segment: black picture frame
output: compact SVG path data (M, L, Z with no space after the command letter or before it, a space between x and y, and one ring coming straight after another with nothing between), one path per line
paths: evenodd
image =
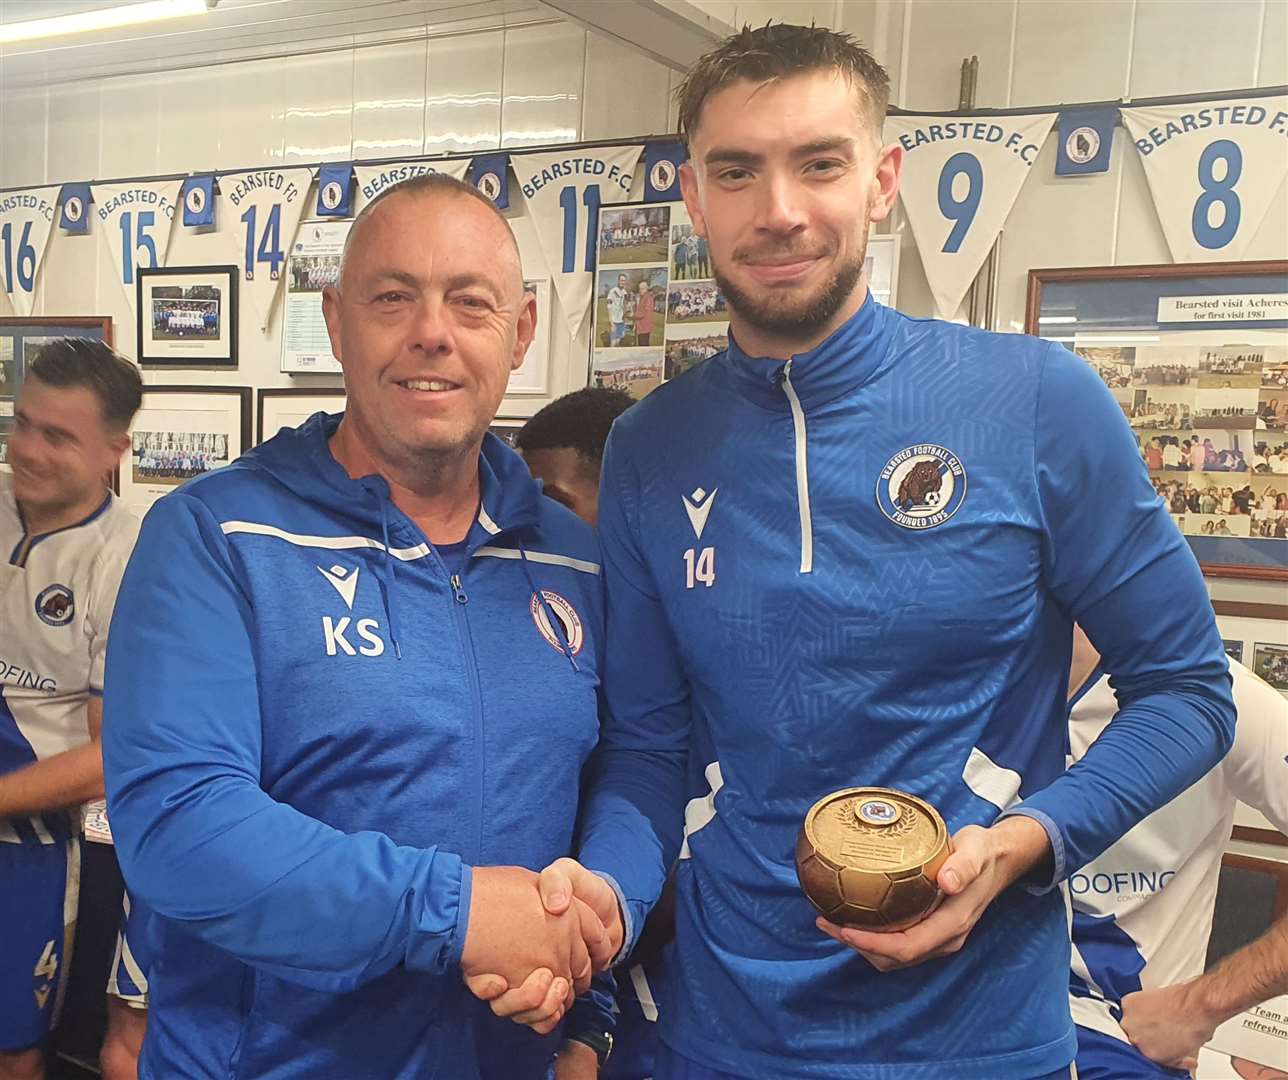
M136 336L139 364L146 367L234 368L238 367L238 267L231 265L211 266L176 266L139 268L136 274ZM173 289L214 291L215 296L157 296L157 289ZM171 308L164 322L158 321L166 310L163 306L167 300L184 308L178 312ZM211 323L212 305L215 322ZM181 317L186 324L177 324Z
M255 446L272 437L281 429L281 416L272 410L294 399L297 409L300 403L309 402L305 407L318 406L314 411L343 411L347 397L345 388L341 386L320 386L316 387L293 387L261 388L257 391ZM327 403L338 403L340 409L326 408ZM273 429L266 434L266 427L270 424L278 424Z

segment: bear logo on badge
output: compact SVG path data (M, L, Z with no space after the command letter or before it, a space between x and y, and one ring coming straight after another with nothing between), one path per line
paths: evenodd
M501 187L500 178L493 172L489 172L481 175L478 180L477 185L480 191L490 199L495 202L500 195Z
M199 186L194 186L188 190L185 201L187 209L191 214L196 215L200 214L204 210L205 202L205 192L203 188Z
M53 584L40 591L35 602L35 610L40 619L48 625L56 627L64 626L71 622L74 612L74 599L72 591L67 586L60 584Z
M572 604L559 594L549 590L542 590L540 596L533 594L530 603L530 612L534 623L546 642L562 654L565 642L574 656L580 653L584 644L584 630L582 620ZM553 626L550 616L551 611L559 624L558 633Z
M1086 126L1081 126L1070 132L1065 141L1065 154L1074 164L1085 165L1095 158L1100 148L1100 136L1094 127Z
M967 478L960 460L944 447L934 444L920 444L903 449L888 460L878 478L876 495L878 507L889 520L902 527L913 530L923 530L943 524L959 509L966 495Z
M64 208L67 219L71 222L79 222L84 214L84 207L80 198L76 196L71 196L64 202Z
M654 163L649 174L649 181L653 188L660 192L670 190L676 179L676 167L670 160L663 158Z
M321 197L324 207L330 210L336 209L341 203L343 196L343 190L341 184L336 181L331 181L322 188Z

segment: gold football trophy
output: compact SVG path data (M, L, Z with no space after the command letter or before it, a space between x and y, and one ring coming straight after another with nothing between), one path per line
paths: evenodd
M797 840L795 857L798 876L803 892L823 916L835 924L873 931L897 931L919 922L934 910L942 896L937 885L937 875L952 849L944 820L930 804L910 794L892 789L869 787L844 789L820 799L807 813Z

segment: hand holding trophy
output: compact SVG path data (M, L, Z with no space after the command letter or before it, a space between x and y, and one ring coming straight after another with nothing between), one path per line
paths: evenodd
M936 877L952 849L944 820L930 804L912 795L892 789L870 787L843 789L820 799L806 814L795 848L798 879L807 898L827 920L839 925L884 932L906 929L928 916L943 898Z

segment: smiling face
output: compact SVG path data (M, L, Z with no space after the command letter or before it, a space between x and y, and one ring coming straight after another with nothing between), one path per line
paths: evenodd
M858 309L867 293L863 270L869 224L887 217L897 192L902 153L897 145L881 149L858 90L838 70L823 69L765 82L740 80L707 97L690 140L690 162L681 168L682 189L696 232L708 239L716 279L729 304L734 333L745 348L770 354L800 352L815 345Z
M413 469L428 460L475 455L503 397L510 373L520 365L536 330L535 298L524 292L517 246L504 221L492 209L472 197L451 192L391 194L356 224L346 253L340 288L324 290L323 309L334 354L343 367L348 402L344 421L378 465Z
M14 495L25 511L44 520L56 518L72 508L103 498L106 478L130 443L128 436L105 423L102 403L94 390L84 386L50 386L33 376L24 381L15 409L15 424L8 443L8 460L13 472Z

